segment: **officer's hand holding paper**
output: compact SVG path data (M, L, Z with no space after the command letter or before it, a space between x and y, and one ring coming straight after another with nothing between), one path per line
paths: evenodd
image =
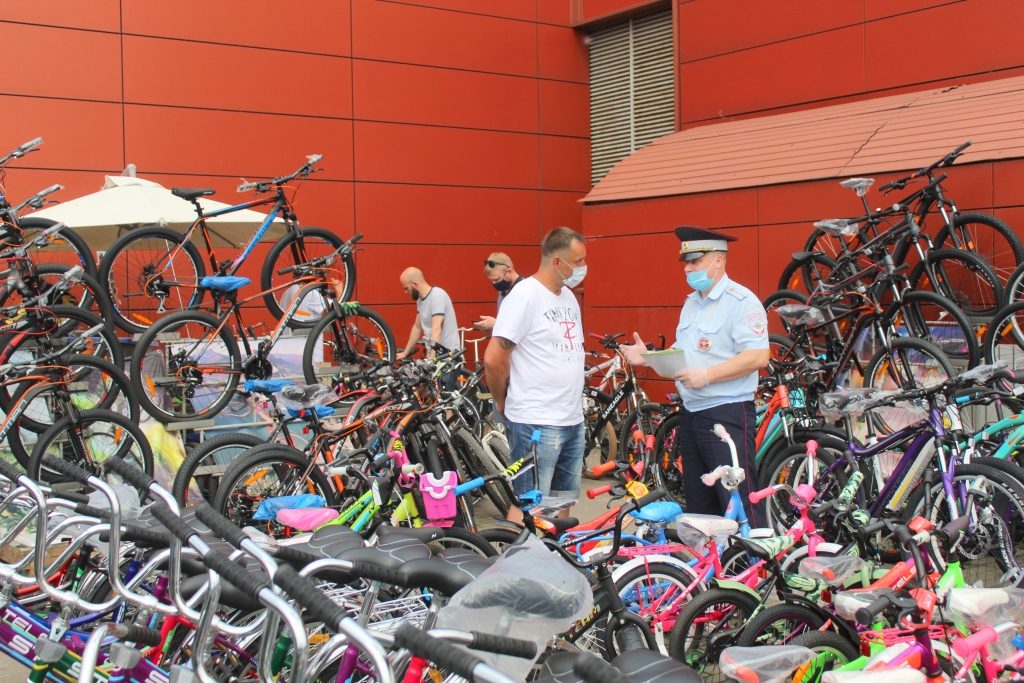
M677 349L668 349L660 351L649 351L639 334L634 332L634 344L619 346L630 365L639 366L649 366L662 377L672 380L678 374L687 368L685 351Z

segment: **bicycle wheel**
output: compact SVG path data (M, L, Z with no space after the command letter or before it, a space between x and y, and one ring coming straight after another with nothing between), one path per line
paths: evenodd
M485 453L480 441L464 428L455 431L452 437L455 450L454 456L459 459L470 478L481 477L502 473L502 468L496 467L493 460ZM507 513L513 502L507 491L507 486L496 480L491 480L486 483L483 490L502 517Z
M676 430L681 419L681 414L677 412L666 417L659 426L655 441L655 456L656 460L653 467L653 476L656 487L665 490L671 499L677 502L685 511L686 501L683 479L683 462L681 446L676 439Z
M787 484L793 487L803 484L814 484L818 477L825 473L835 460L842 457L845 444L838 440L832 441L820 440L815 463L816 473L812 478L806 444L794 444L773 454L772 458L763 462L758 469L757 489L762 489L775 484ZM766 508L769 526L781 534L790 528L799 518L799 513L793 506L788 504L788 496L777 495L770 497L766 503Z
M602 423L600 418L607 411L611 404L611 396L592 387L585 386L583 392L583 403L585 438L584 446L583 469L584 475L595 466L603 463L618 453L618 437L614 424L614 412L607 420Z
M996 216L982 213L962 213L955 216L951 224L943 226L936 237L935 244L938 249L948 248L959 251L965 251L980 258L991 267L1001 284L1005 284L1011 274L1024 259L1024 245L1011 227Z
M117 456L138 467L151 475L153 471L153 458L151 448L141 429L122 415L106 410L86 410L75 416L65 416L55 421L51 428L41 434L32 452L27 471L28 475L34 479L52 483L65 480L64 476L46 467L44 455L69 461L96 475L102 475L101 466L109 457Z
M156 419L164 423L213 418L232 400L242 372L238 344L227 325L208 313L197 311L178 311L164 318L147 330L140 338L130 364L130 380L144 410Z
M824 620L820 614L803 605L783 602L764 608L747 623L737 641L737 646L744 647L790 644L793 638L806 633L815 631L822 627Z
M816 291L821 283L828 280L836 266L836 262L822 253L812 253L809 259L801 262L793 260L785 267L779 280L778 290L792 290L808 294Z
M83 272L77 277L79 281L67 287L67 290L59 295L50 289L62 280L65 273L72 267L58 262L34 266L35 278L46 294L44 301L49 305L60 304L73 306L93 311L105 319L109 319L109 309L103 307L108 300L94 277ZM7 288L3 296L0 296L0 307L6 308L22 305L25 296L16 288Z
M865 371L864 386L889 391L904 389L934 387L957 375L949 360L935 344L922 339L894 337L889 340L889 348L880 348L869 362ZM871 411L880 428L887 431L894 431L918 421L923 418L922 409L909 403L877 409Z
M992 268L979 257L967 252L945 249L932 251L926 258L915 266L909 278L913 289L933 291L949 299L970 318L990 316L996 312L1002 299L1002 287Z
M296 276L294 272L279 272L284 269L330 255L344 244L344 239L323 228L304 228L297 232L289 233L271 247L261 272L261 289L265 291L264 301L271 314L279 320L296 295L300 285L268 291L273 288L293 282ZM305 295L299 309L287 323L294 328L309 328L330 309L331 302L318 289ZM338 301L348 301L351 297L355 282L355 264L351 254L346 254L334 263L327 275Z
M310 494L322 496L327 507L336 507L339 503L337 494L325 474L317 466L312 466L302 451L280 444L266 444L252 450L232 463L222 477L212 503L213 507L239 527L253 526L272 536L279 537L287 530L273 518L267 519L264 514L259 514L260 504L270 498L301 494Z
M642 441L637 441L634 437L638 432L644 436L655 435L663 417L662 406L654 403L646 403L626 417L620 427L617 439L619 443L618 461L624 463L628 463L632 468L633 476L649 485L653 484L653 474L645 461L645 454L646 444Z
M985 333L982 343L982 350L986 364L1004 360L1012 369L1024 368L1024 301L1017 301L1001 309L992 318Z
M936 344L947 357L967 363L969 368L975 366L981 357L977 331L966 315L950 300L936 293L927 291L909 291L902 295L902 301L894 304L884 313L884 323L910 337L927 340Z
M30 253L32 260L38 264L56 264L81 265L89 276L96 278L98 272L95 258L85 239L72 228L66 227L57 232L54 241L44 247L34 247ZM57 224L57 221L40 217L27 216L17 219L18 228L22 231L26 242L31 240L36 234Z
M28 364L36 361L50 363L57 352L94 356L107 361L118 367L122 367L124 363L123 351L118 338L105 322L92 312L73 306L55 305L47 308L33 309L32 316L14 331L0 335L0 363L26 363L26 372L33 366Z
M197 306L203 298L203 290L199 288L199 281L206 273L202 258L197 248L181 234L167 228L152 226L133 230L116 241L104 256L99 268L99 282L107 286L113 313L113 322L129 333L141 333L170 313Z
M385 320L373 310L353 301L337 305L333 311L319 321L308 334L303 353L303 371L305 380L309 383L316 383L326 368L332 375L338 366L359 370L381 361L394 362L396 353L395 341L390 328Z
M715 587L691 599L680 611L669 638L669 655L693 668L708 683L724 682L725 678L719 667L720 654L725 648L734 645L742 630L758 605L758 601L751 595L744 592Z
M651 630L662 654L668 654L668 634L675 622L671 617L679 612L686 603L700 592L699 580L695 572L686 565L679 566L662 562L653 561L645 565L635 567L615 579L615 586L625 607L642 618ZM685 591L692 588L693 592L684 599Z
M834 631L814 631L799 635L792 639L788 644L795 646L808 648L816 653L817 672L821 673L835 669L856 659L860 656L860 652L856 645Z
M808 297L804 293L793 290L780 290L771 294L763 300L762 304L766 311L768 323L768 333L773 334L784 335L789 333L789 326L782 318L778 312L778 308L784 305L795 304L806 305Z
M938 526L950 521L950 509L954 502L959 516L970 515L977 521L969 532L965 533L958 547L965 580L969 586L979 581L985 587L1024 586L1024 487L1012 477L986 465L972 463L957 466L952 481L954 501L948 500L944 486L941 482L928 486L919 486L910 496L903 514L904 520L909 520L919 514ZM947 567L941 543L936 539L929 544L928 549L937 570L941 573Z
M1024 263L1021 263L1011 274L1008 278L1003 290L1003 294L1002 307L1007 306L1018 301L1024 300Z
M98 357L77 355L64 358L67 371L54 373L54 377L61 381L42 393L28 394L36 384L35 380L5 384L0 389L0 405L5 413L10 413L14 406L22 401L27 401L18 419L18 426L39 433L49 428L62 414L63 399L59 398L58 393L67 393L67 399L77 410L108 409L126 416L134 423L138 424L140 412L127 376L120 368Z
M264 439L245 433L220 434L203 442L184 459L175 476L171 490L176 502L185 507L193 507L203 500L208 501L212 500L217 490L221 478L231 463L252 448L267 443Z

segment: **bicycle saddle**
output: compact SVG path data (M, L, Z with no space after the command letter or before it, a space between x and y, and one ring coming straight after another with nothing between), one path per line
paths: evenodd
M821 581L832 587L841 586L846 580L864 567L865 561L859 557L851 555L841 555L837 556L828 556L806 557L799 563L798 574L805 577Z
M856 235L859 231L859 223L845 219L827 219L819 221L813 223L813 226L833 236L849 236Z
M662 523L666 524L675 521L683 512L681 506L677 503L673 501L658 501L649 504L638 510L633 510L628 514L637 520L652 523Z
M679 517L675 528L677 536L681 542L691 546L702 545L712 538L721 541L729 536L738 533L739 525L736 520L731 520L721 516L689 513Z
M805 263L813 258L814 252L801 251L792 253L792 258L795 262L800 263Z
M785 535L781 536L774 536L766 538L743 538L739 536L734 536L730 537L733 544L750 554L761 559L770 560L794 545L794 539L790 536Z
M396 570L409 561L429 558L433 552L421 539L404 536L395 536L381 539L376 546L370 547L355 548L341 552L337 558L342 560L367 562L376 566Z
M541 582L529 577L521 576L504 576L500 582L496 581L487 591L479 590L461 602L462 606L472 609L482 609L490 607L499 607L518 614L556 619L565 619L577 614L583 604L584 596L555 585Z
M611 665L622 673L622 680L631 683L698 683L703 680L694 670L679 661L652 650L639 649L626 652L611 660ZM578 655L568 652L557 652L543 661L539 675L534 683L583 683L584 679L573 672L573 663Z
M824 314L819 309L807 305L793 303L795 304L786 304L777 308L776 310L786 323L796 326L820 324L825 320Z
M742 681L750 680L765 681L776 681L787 680L796 668L810 661L816 654L808 648L790 645L775 645L773 646L745 647L728 647L722 653L719 660L720 668L727 678Z
M293 383L281 389L282 404L290 409L302 410L322 406L337 397L334 391L329 387L320 384L306 385Z
M233 292L251 283L249 278L237 276L207 276L200 279L199 284L201 288L210 289L223 292Z
M398 572L407 587L426 588L451 597L475 579L493 564L494 558L486 558L469 550L461 549L447 549L432 558L408 561L400 567Z
M193 201L203 196L207 196L215 194L215 190L207 188L187 188L175 187L171 189L171 194L175 196L189 201Z
M544 515L535 515L534 519L551 525L551 528L559 535L564 533L570 529L579 526L580 523L577 517L560 517Z
M846 179L840 182L841 187L854 190L858 196L864 196L868 188L874 184L875 180L874 178L864 178L856 177Z
M265 380L246 380L243 384L243 391L247 393L258 392L269 394L273 394L279 392L285 387L295 383L291 380L277 379L267 379Z
M307 537L305 543L292 545L287 544L298 549L327 559L337 559L345 551L364 547L365 543L362 537L348 527L338 524L323 526L315 531L312 535Z

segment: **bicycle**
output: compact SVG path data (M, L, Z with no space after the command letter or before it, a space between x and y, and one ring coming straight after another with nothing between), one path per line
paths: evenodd
M200 305L208 288L201 281L208 276L218 278L234 276L278 217L283 220L286 232L270 249L261 269L260 284L265 305L275 319L281 319L288 306L287 298L296 295L284 286L290 279L277 279L291 268L335 252L341 263L334 276L333 286L339 301L348 301L355 286L353 246L363 235L358 235L347 241L322 228L305 228L300 225L286 190L290 181L308 177L323 155L314 154L294 172L268 181L246 182L239 185L238 192L253 190L272 195L206 213L198 203L200 197L213 194L214 190L173 188L172 194L193 203L198 219L183 233L157 226L136 229L119 238L105 254L100 264L98 280L107 285L112 303L115 323L129 333L140 333L168 314ZM207 224L206 219L261 206L270 206L270 212L236 257L225 259L219 257L212 238L214 231ZM325 302L316 291L309 291L301 307L308 312L289 323L296 327L311 327L326 307ZM209 271L194 241L197 236L203 239Z

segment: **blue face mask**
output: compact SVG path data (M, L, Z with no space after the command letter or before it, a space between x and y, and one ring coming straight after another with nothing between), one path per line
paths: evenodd
M686 275L686 279L689 286L698 292L703 292L712 286L713 281L708 275L708 269L703 269L703 270L687 272Z

